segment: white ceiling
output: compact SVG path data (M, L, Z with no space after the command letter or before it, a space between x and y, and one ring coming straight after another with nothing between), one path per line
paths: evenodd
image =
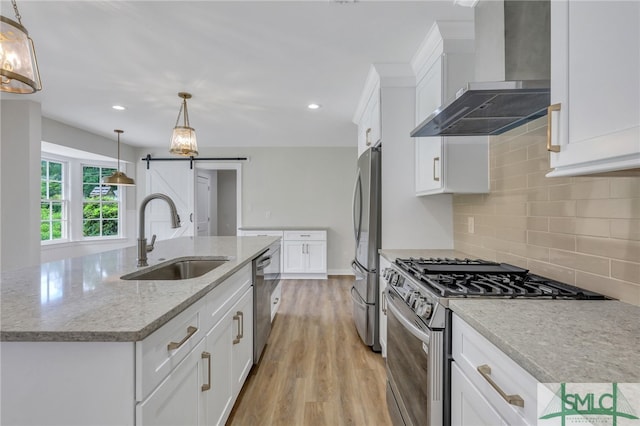
M17 0L23 22L34 39L42 78L43 92L19 97L41 101L43 116L114 139L113 128L125 129L121 142L140 147L166 147L180 107L179 91L191 92L194 96L188 103L191 125L196 129L199 147L256 146L356 146L356 129L352 118L371 63L409 62L434 20L472 19L472 9L453 5L453 1L364 1L353 3L322 1L49 1ZM10 3L1 0L2 14L13 18ZM322 104L322 109L311 111L305 107L312 102ZM115 111L110 107L117 104L126 106L127 111ZM3 98L19 96L2 94Z

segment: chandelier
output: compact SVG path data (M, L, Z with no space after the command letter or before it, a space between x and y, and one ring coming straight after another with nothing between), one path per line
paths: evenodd
M172 135L171 140L170 153L185 156L197 156L198 154L197 144L195 130L190 126L187 107L187 99L191 99L192 95L185 92L179 92L178 96L183 99ZM182 125L179 125L181 113L183 117L183 121Z
M29 37L27 29L22 24L20 14L15 0L11 0L17 22L4 16L0 16L0 91L21 94L30 94L42 89L33 40Z

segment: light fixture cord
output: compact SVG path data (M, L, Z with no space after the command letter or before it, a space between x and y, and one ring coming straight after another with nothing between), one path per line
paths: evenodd
M118 172L120 172L120 134L118 131L118 138L117 136L118 141L117 148L117 161L118 159L117 168Z
M186 98L183 100L184 104L184 127L190 127L189 124L188 112L187 107L187 102Z
M18 10L18 8L15 0L11 0L12 5L17 19L19 24L22 25L21 18L21 16Z
M184 104L185 106L186 101L183 101L183 102L180 107L179 113L177 117L176 123L174 127L178 127L179 120L183 110Z

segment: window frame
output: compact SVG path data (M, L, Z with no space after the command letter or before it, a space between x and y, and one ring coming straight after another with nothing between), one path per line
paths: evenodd
M42 203L47 203L60 202L62 211L61 227L62 231L62 237L58 239L54 239L50 238L46 240L40 240L42 246L66 243L71 240L70 204L69 171L69 163L68 159L55 155L47 153L42 153L40 159L42 168L42 161L46 161L48 165L50 162L61 164L61 199L57 200L49 198L42 198L42 188L40 191L41 197L39 203L42 209ZM51 230L53 221L49 218L50 227L49 235L53 234ZM49 166L47 166L47 177L46 181L49 182ZM41 216L40 225L42 231L42 224L44 221ZM40 172L40 178L41 186L43 181L42 176Z
M110 162L86 160L80 160L79 163L79 197L80 212L79 221L79 239L83 241L90 241L111 240L125 238L123 230L124 223L123 218L125 212L124 199L122 188L117 186L117 201L114 202L118 205L118 217L117 221L118 231L117 235L103 235L102 230L102 206L107 203L115 203L112 201L102 202L102 193L99 202L101 206L100 211L100 236L84 236L84 207L85 203L84 194L84 167L96 167L100 169L100 182L97 183L98 186L114 186L116 185L102 185L102 169L108 168L117 170L117 162L110 163Z
M119 198L118 203L118 235L108 236L98 236L84 237L83 232L83 166L118 169L117 160L107 160L69 156L43 149L40 154L40 159L66 164L64 188L66 200L66 238L62 239L41 241L41 248L46 249L53 249L53 247L64 247L65 245L113 243L119 240L128 240L127 226L126 192L119 188L118 194ZM121 164L122 171L126 168L126 164ZM86 154L90 156L91 152Z

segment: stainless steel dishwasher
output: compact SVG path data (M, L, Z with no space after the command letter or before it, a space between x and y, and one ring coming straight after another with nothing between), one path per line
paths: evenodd
M254 357L253 355L254 364L258 364L271 330L271 295L272 289L276 287L280 277L280 242L278 241L270 246L265 252L253 260L254 305Z

